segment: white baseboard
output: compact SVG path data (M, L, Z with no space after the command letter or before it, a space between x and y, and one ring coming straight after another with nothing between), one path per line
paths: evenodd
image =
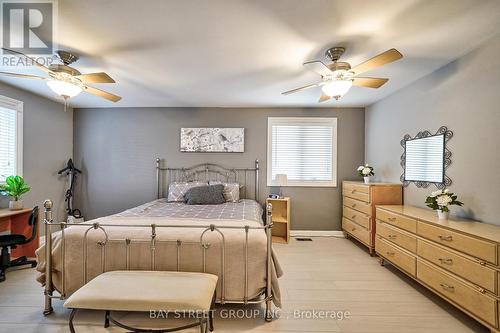
M342 231L336 230L291 230L290 232L290 236L293 237L305 236L308 237L340 237L338 236L344 237L344 233Z

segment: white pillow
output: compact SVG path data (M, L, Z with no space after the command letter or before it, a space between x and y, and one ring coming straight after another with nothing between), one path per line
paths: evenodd
M236 183L227 183L219 181L211 181L210 180L209 185L215 185L220 184L224 185L224 187L223 194L226 201L227 202L231 202L235 203L240 201L240 184Z
M192 182L173 182L169 184L167 201L170 202L184 202L185 200L184 196L186 192L190 189L194 187L205 186L207 185L207 182L194 181Z

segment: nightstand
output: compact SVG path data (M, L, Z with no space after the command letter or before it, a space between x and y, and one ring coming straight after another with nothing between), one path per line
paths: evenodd
M272 231L272 241L276 243L289 243L290 217L290 197L282 197L284 198L274 199L269 198L265 200L267 205L269 202L272 206L272 220L273 224Z

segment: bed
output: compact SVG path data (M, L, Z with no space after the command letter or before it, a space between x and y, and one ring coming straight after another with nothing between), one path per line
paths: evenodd
M259 194L258 183L259 164L257 160L254 168L228 168L214 164L202 164L186 168L170 168L163 166L158 158L156 165L157 181L157 199L117 214L74 225L52 221L51 202L46 200L44 222L47 239L46 243L37 250L39 280L45 287L45 303L44 314L49 314L53 311L51 302L53 298L65 299L87 282L106 271L121 270L149 270L205 272L218 275L217 302L247 304L266 303L266 320L271 320L271 301L277 306L281 306L278 278L282 273L271 247L271 206L265 207L266 213L256 200ZM163 185L179 180L232 181L240 183L243 200L216 205L188 205L182 202L168 202L163 196Z

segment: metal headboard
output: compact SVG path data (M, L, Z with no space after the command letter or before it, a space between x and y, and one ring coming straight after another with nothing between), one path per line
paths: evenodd
M258 202L259 196L259 160L255 159L255 164L253 168L229 168L218 164L210 163L205 163L187 167L175 168L167 167L160 158L156 158L156 165L157 189L157 199L163 197L163 180L166 180L167 185L172 182L185 181L210 181L237 182L242 186L241 193L242 198L252 198ZM165 178L162 177L162 171L166 172Z

